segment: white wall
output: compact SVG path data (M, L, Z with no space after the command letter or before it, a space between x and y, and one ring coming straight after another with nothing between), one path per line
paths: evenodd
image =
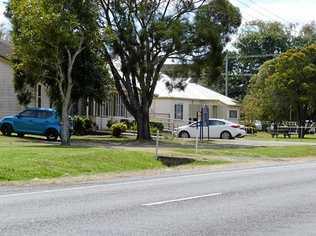
M19 104L16 95L14 88L13 76L13 72L10 65L6 62L4 60L0 59L0 117L6 115L16 114L17 113L23 109Z
M210 110L210 117L213 117L212 110L212 106L215 105L218 107L217 116L216 118L230 120L234 122L238 122L240 117L240 108L237 106L229 106L218 101L204 101L194 100L196 101L185 99L181 99L155 98L153 102L153 104L150 110L150 113L154 114L157 116L165 117L169 117L170 119L174 119L174 114L175 104L183 104L183 121L186 122L191 118L195 118L197 116L194 114L190 114L190 105L196 105L201 106L205 104L209 106ZM231 110L237 110L238 114L238 115L237 119L231 119L229 116L229 111Z
M1 59L0 60L0 117L8 115L12 115L20 112L25 108L19 104L14 88L14 76L13 71L10 65L5 61ZM41 89L42 99L42 107L48 108L50 104L46 89L43 85ZM28 107L36 107L38 106L37 101L37 91L38 90L34 89L34 93L35 95Z

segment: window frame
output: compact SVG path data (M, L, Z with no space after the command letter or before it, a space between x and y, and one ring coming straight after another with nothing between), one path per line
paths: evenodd
M183 120L184 116L184 105L182 104L175 104L174 107L174 119L179 120ZM180 111L179 109L180 107Z
M229 110L229 118L232 119L238 119L238 110ZM235 116L232 116L232 112L236 113L235 114Z

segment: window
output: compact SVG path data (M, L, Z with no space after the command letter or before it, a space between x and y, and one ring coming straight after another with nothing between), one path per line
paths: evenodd
M21 113L20 114L21 117L36 117L36 112L31 110L27 110Z
M183 104L175 104L175 114L174 118L179 120L183 120Z
M225 122L217 120L209 120L209 126L220 126L225 125Z
M238 114L237 110L230 110L229 113L229 118L237 119L238 118Z
M49 118L49 117L53 116L53 112L49 111L37 111L37 117L43 119Z

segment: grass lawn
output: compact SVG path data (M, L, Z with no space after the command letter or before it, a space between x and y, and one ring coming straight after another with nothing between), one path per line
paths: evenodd
M131 138L127 137L119 139L108 136L94 136L74 137L74 141L91 144L88 146L80 146L62 147L57 144L49 144L44 139L30 138L5 137L0 135L0 181L14 181L38 179L46 179L69 176L89 175L105 173L147 170L150 169L161 169L166 167L166 163L156 160L154 154L154 142L149 149L144 149L135 142L135 137ZM243 161L243 159L237 157L249 158L246 160L258 160L258 158L285 158L308 157L316 157L316 147L312 146L265 147L245 147L214 144L210 143L203 145L197 155L191 143L180 143L173 140L164 140L166 146L161 150L160 154L167 157L190 157L194 159L188 165L215 165ZM98 145L103 143L112 144L118 148L107 148L100 145ZM119 148L120 144L131 143L128 148ZM264 139L265 137L258 136L257 139ZM93 143L98 144L93 147Z
M316 157L316 146L289 146L285 147L228 147L222 148L218 147L206 149L200 149L197 154L196 154L194 149L174 149L175 153L192 155L200 155L210 157L239 157L262 158L288 158L311 157Z
M80 146L62 147L60 145L48 144L44 139L26 138L22 139L14 137L5 137L0 135L0 181L14 181L38 179L47 179L59 177L86 175L115 172L137 171L144 170L165 168L165 165L160 161L156 160L153 152L149 152L113 149L101 147L84 147ZM223 160L210 160L205 162L195 161L190 165L207 165L228 163ZM112 141L116 143L120 141L129 141L129 139L116 139L101 137L101 141ZM80 140L92 139L92 137L76 137Z
M315 142L316 144L316 135L306 135L304 139L300 139L297 135L292 135L291 138L284 138L283 135L279 135L279 137L277 138L272 138L272 135L266 132L259 132L255 135L246 136L244 139L250 140L254 140L271 141L277 141L300 142Z

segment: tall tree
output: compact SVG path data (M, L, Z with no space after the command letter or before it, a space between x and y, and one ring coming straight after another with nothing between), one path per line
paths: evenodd
M316 42L316 29L315 22L305 25L300 29L295 25L284 25L279 22L274 22L254 21L248 23L242 27L236 41L235 46L238 50L237 54L233 53L229 53L229 72L231 76L229 78L229 95L237 99L242 100L246 94L251 76L257 73L260 67L266 62L274 58L273 54L277 55L286 51L291 48L301 48ZM224 81L220 81L221 83L217 86L224 88Z
M152 103L155 89L162 67L169 58L176 58L182 62L191 60L210 65L216 73L221 62L223 42L227 41L228 36L236 30L240 23L240 15L238 9L231 6L227 0L218 0L212 1L198 0L99 0L102 9L101 18L102 30L104 34L104 60L109 64L117 90L122 98L127 109L134 116L137 123L139 140L151 140L149 125L149 109ZM217 2L217 8L214 7L214 2Z
M13 41L15 49L14 59L15 79L17 90L26 90L38 83L43 83L49 87L54 102L60 105L62 126L61 137L63 145L70 145L69 124L69 114L73 100L73 96L83 80L88 78L78 73L83 71L88 68L82 64L78 64L79 58L83 63L83 55L85 55L90 59L94 59L97 42L99 38L97 21L98 17L98 10L97 6L93 0L11 0L9 8L9 13L13 27ZM24 94L19 99L26 100L30 98ZM73 68L79 68L82 70L77 71Z
M300 126L304 126L306 120L315 120L316 110L316 43L301 49L292 49L282 54L276 59L266 62L261 68L258 74L252 78L249 92L244 101L244 105L246 116L249 120L253 120L257 119L277 121L288 120L291 115L297 121Z

